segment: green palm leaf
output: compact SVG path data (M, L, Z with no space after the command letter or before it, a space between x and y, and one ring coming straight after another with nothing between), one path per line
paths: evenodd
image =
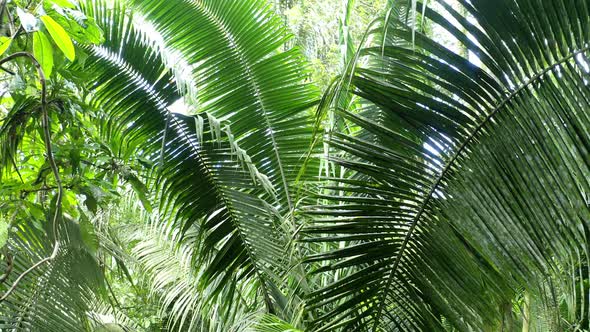
M267 175L275 187L283 208L293 209L296 192L293 187L303 160L307 154L312 133L311 117L307 110L318 101L318 93L312 85L302 82L306 74L306 66L299 51L294 49L283 52L277 52L289 38L281 19L272 13L265 1L185 1L135 1L136 6L161 34L167 46L181 53L184 59L194 67L193 74L198 92L196 98L198 112L204 112L229 122L236 139L262 173ZM302 180L318 175L316 163L310 163Z
M95 302L104 290L102 275L95 258L83 244L79 227L69 219L60 231L61 235L67 234L67 240L63 241L59 252L55 259L40 267L24 277L15 289L0 307L0 329L10 329L44 331L74 331L89 330L91 321L87 314L91 305ZM12 269L1 288L3 295L23 272L42 259L49 256L53 250L53 240L47 237L43 228L39 228L31 223L24 223L12 234L7 250L12 258ZM51 223L47 221L46 225L49 232Z
M481 62L479 66L396 20L391 20L386 32L415 46L415 50L392 42L364 50L365 55L376 60L373 64L356 70L352 82L354 93L364 98L367 104L366 113L341 112L363 130L351 137L336 133L330 137L330 145L350 154L346 159L333 160L351 171L351 176L333 188L345 192L340 197L326 197L335 204L315 208L312 213L327 216L305 231L313 241L335 241L348 243L345 247L311 257L309 261L330 261L322 270L333 271L354 267L357 271L314 294L313 305L323 307L322 330L342 327L346 330L418 330L442 328L441 312L459 328L476 330L502 323L500 304L513 299L509 288L526 287L542 302L543 284L550 278L569 278L569 287L583 292L582 279L587 278L587 232L590 209L584 200L588 187L588 165L586 156L588 91L585 79L588 35L582 27L588 24L587 7L582 1L460 1L470 19L442 1L446 14L459 22L457 26L430 8L425 8L425 17L430 24L439 26L466 46L472 57L477 56ZM587 306L569 307L574 325L588 316ZM472 300L476 290L487 290L481 301ZM474 313L472 319L464 319L466 312ZM444 241L457 244L450 248Z
M279 303L280 294L273 290L281 286L291 263L287 256L288 238L281 230L283 219L277 209L273 177L263 174L271 166L257 163L264 151L264 147L250 146L248 150L240 136L229 126L212 115L184 116L170 113L167 108L180 97L166 61L147 35L132 25L132 17L120 15L126 11L120 6L110 11L105 3L94 1L85 6L87 12L103 25L107 39L104 45L85 48L89 55L84 64L84 70L89 76L89 104L104 113L102 121L103 135L111 142L119 142L111 148L120 156L126 158L136 153L153 163L155 171L147 173L155 180L149 182L150 189L157 194L158 212L162 221L172 224L182 234L195 226L198 231L198 264L204 264L201 281L203 289L214 287L207 292L215 297L224 289L232 289L229 280L257 280L268 310L281 312L284 308ZM274 92L275 98L309 88L293 82L301 79L303 72L295 72L286 66L284 78L286 86ZM311 95L302 95L301 104L294 103L298 113L312 103ZM242 108L234 103L250 95L244 92L233 98L224 98L230 107ZM290 121L294 111L287 109L277 109L276 117L283 116L283 121ZM223 14L228 19L236 19L240 13L230 11ZM276 55L276 61L284 61L294 53ZM201 28L194 35L208 34L211 29ZM269 21L268 29L273 29L275 21ZM174 10L180 14L184 8L180 6ZM256 142L267 146L266 139ZM235 70L233 75L247 75ZM154 22L168 22L163 18ZM259 124L251 122L252 128Z

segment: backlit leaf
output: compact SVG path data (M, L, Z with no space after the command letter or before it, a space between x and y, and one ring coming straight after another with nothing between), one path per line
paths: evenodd
M1 36L0 39L0 55L4 54L11 44L12 43L12 39L8 37L4 36Z
M46 77L50 77L53 67L54 63L53 56L53 51L52 46L48 38L45 33L41 31L38 31L33 34L33 50L35 58L39 61Z
M56 44L64 54L70 61L75 61L75 51L74 46L70 37L63 27L50 17L45 15L40 17L42 21L52 38Z

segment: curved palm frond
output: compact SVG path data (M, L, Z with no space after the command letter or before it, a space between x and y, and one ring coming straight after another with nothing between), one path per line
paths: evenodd
M313 119L307 110L318 102L318 90L308 83L303 83L306 73L306 66L298 49L292 49L285 52L278 51L290 37L279 17L273 13L266 1L192 1L188 0L164 2L155 1L134 1L137 8L162 36L167 46L181 53L187 63L193 67L193 74L197 87L197 112L210 114L229 123L236 140L248 153L260 172L267 175L276 189L282 209L293 210L296 193L293 186L309 148L313 130L311 124ZM302 179L312 178L318 174L317 164L311 163Z
M282 231L284 219L279 210L285 207L277 204L275 195L280 196L275 186L282 173L266 176L272 165L261 161L271 138L258 136L257 144L247 145L245 137L255 133L237 135L234 126L243 131L253 131L260 123L250 122L251 130L231 121L231 129L211 113L189 116L171 113L167 107L180 98L175 80L160 53L145 33L133 26L132 16L122 15L128 11L123 5L115 2L115 9L101 1L89 1L85 9L105 30L106 41L104 45L85 48L89 55L84 64L83 71L88 74L89 104L102 112L102 130L105 137L119 145L111 147L122 158L128 158L137 152L153 166L148 187L158 194L157 212L162 220L170 223L183 234L193 227L198 230L198 259L195 265L204 264L201 286L214 296L221 296L222 290L232 289L231 280L256 279L268 310L279 313L284 310L280 293L276 289L283 287L286 272L292 264L288 256L289 240L288 233ZM294 83L302 79L304 72L292 68L301 63L293 51L267 58L269 64L257 70L275 70L271 77L280 77L284 85L277 85L269 99L276 100L274 117L278 121L303 121L303 115L295 116L294 112L304 112L303 106L313 104L313 94L300 94L299 91L310 91L309 85ZM258 3L251 10L269 19L260 32L258 45L248 44L252 50L277 48L279 44L265 40L263 30L275 31L277 23L270 17L266 9ZM242 101L258 97L256 91L251 89L237 93L234 97L218 98L216 108L234 108L236 112L243 111ZM293 161L299 150L287 146L298 141L290 137L290 133L301 139L308 129L295 127L290 132L284 131L285 160ZM233 81L237 77L250 75L246 68L234 67L234 71L218 75L222 78ZM225 20L238 20L246 14L236 11L218 13ZM187 4L177 0L173 11L179 18L185 13ZM212 33L208 26L201 26L191 32L195 37ZM207 59L191 58L189 64L198 69ZM166 17L153 21L158 30L167 31L157 24L169 24ZM300 96L299 103L286 103L287 97L296 94ZM194 16L206 19L202 14L191 9ZM282 69L275 63L288 64L294 62ZM207 89L199 86L199 90L203 95ZM213 74L198 73L208 77ZM243 114L240 118L250 118ZM284 193L284 203L288 200Z
M150 221L150 215L140 209L135 195L131 195L115 208L100 214L96 222L100 225L99 235L103 248L109 256L124 264L126 269L131 274L129 278L135 290L144 290L148 292L146 300L148 305L154 305L163 328L174 331L243 331L252 325L267 311L264 302L260 300L259 281L255 279L234 277L230 280L231 286L226 288L227 281L221 278L208 282L205 273L209 266L202 264L201 241L198 227L192 226L183 234L175 224L163 225L157 220ZM131 225L127 220L136 220ZM119 268L122 263L116 263ZM113 227L113 223L120 226Z
M231 280L217 280L215 284L208 289L202 290L203 280L205 279L206 265L200 269L194 262L199 259L199 245L198 232L194 229L189 230L187 234L180 239L180 233L165 235L155 227L138 229L123 236L134 243L132 253L145 276L146 281L149 285L152 295L159 303L162 317L173 317L169 322L169 329L177 331L244 331L244 325L252 324L254 314L265 311L264 304L259 301L257 293L258 286L256 281L247 279L241 280L235 277ZM219 301L211 302L212 295L206 292L220 292ZM231 282L233 287L225 287L224 282Z
M252 331L255 332L302 332L302 330L297 329L297 328L273 315L264 315L260 320L255 326Z
M385 44L363 50L365 55L376 60L355 71L352 83L354 93L364 98L368 110L379 107L377 121L374 112L341 113L363 129L356 135L331 134L330 145L350 155L334 161L349 170L351 175L330 189L344 192L340 195L323 197L334 204L314 208L311 213L324 216L305 231L310 241L346 243L342 248L310 257L310 261L328 261L322 271L334 271L354 267L356 272L315 293L311 305L322 308L318 330L421 330L442 329L442 314L458 329L506 328L502 315L511 310L518 288L525 288L538 303L547 302L544 298L550 288L561 287L574 299L564 305L569 312L552 327L561 330L565 321L574 326L583 327L589 315L584 283L588 278L588 226L590 210L586 197L589 188L588 137L588 31L588 5L583 1L476 0L459 2L467 14L463 14L442 0L443 15L428 7L424 9L425 20L445 31L468 49L466 58L396 20L390 20L386 32L395 38L380 38ZM416 49L394 43L393 39L404 40ZM550 285L559 280L564 286ZM475 300L474 294L484 294Z
M84 244L82 232L79 225L70 220L63 220L66 222L60 230L60 234L67 234L55 259L27 274L10 295L0 306L0 328L11 330L56 331L74 331L89 330L93 320L87 314L91 306L104 289L102 274L95 258ZM12 267L7 279L0 287L3 295L22 273L41 260L50 255L53 249L53 239L46 236L46 230L49 231L52 223L46 222L45 227L31 223L21 223L12 235L7 247Z

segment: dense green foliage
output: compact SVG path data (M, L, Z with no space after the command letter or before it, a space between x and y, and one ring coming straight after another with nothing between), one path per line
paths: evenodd
M17 0L0 2L0 330L13 331L519 331L589 331L590 308L590 116L590 45L590 2L583 0L442 0L423 3L415 0L78 0Z

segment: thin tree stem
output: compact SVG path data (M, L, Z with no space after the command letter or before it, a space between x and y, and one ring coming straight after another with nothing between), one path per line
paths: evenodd
M5 273L0 276L0 284L4 283L7 280L11 273L13 268L13 258L8 251L7 249L6 251L6 259L7 267L5 271Z

